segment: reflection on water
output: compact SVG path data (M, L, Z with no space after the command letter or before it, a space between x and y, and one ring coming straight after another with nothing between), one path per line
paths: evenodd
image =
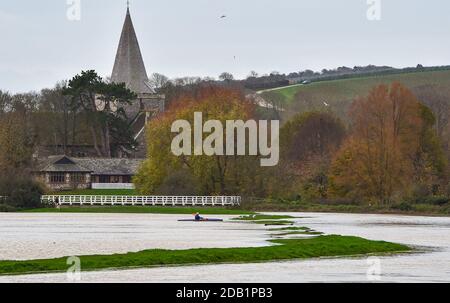
M375 240L382 240L429 248L424 252L420 253L380 257L381 265L381 282L450 282L450 218L424 217L413 217L389 215L329 214L301 214L295 213L294 216L304 217L296 220L298 225L305 226L329 234L353 235ZM243 282L367 282L369 266L366 258L332 258L301 261L280 262L259 264L219 265L160 268L82 273L83 282ZM46 275L15 277L0 277L0 282L66 282L64 274ZM234 243L244 243L245 236L251 236L250 242L258 243L265 234L262 230L252 230L249 225L243 225L242 231L237 228L240 224L232 227L239 230L230 236L224 243L244 232L244 237L235 238ZM190 239L195 229L205 227L198 226L185 226L181 232L184 238ZM174 228L171 232L178 232L174 226L168 223L169 217L157 216L161 222L165 221L167 228ZM229 225L223 224L213 230L226 229ZM100 234L94 234L93 238L105 238ZM221 236L230 232L231 228L223 233L218 232Z

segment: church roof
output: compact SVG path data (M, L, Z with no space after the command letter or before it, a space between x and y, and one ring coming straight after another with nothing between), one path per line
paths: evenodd
M112 74L112 82L119 83L125 83L129 89L138 94L148 93L152 93L152 91L148 85L148 77L141 52L139 44L130 13L128 8L117 52L114 66Z

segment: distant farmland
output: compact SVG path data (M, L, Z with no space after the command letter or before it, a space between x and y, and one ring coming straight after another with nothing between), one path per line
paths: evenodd
M317 82L306 85L298 85L265 92L261 94L266 100L271 100L286 110L285 115L288 117L296 113L301 112L314 110L325 111L332 111L336 113L341 117L345 117L349 106L356 97L367 95L371 88L380 84L388 84L397 81L402 83L414 91L425 86L430 86L438 90L443 87L450 87L450 70L443 71L421 72L417 72L393 75L386 75L329 81Z

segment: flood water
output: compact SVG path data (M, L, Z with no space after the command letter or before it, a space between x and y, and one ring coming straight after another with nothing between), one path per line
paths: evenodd
M134 252L150 249L182 249L199 248L267 246L265 229L261 226L247 224L227 223L212 223L178 222L178 219L193 218L189 215L120 214L4 214L0 213L0 260L27 260L98 254L108 254ZM233 217L221 216L221 218L228 219Z
M329 234L360 236L369 239L390 241L414 246L421 250L418 253L379 257L379 266L374 275L367 276L370 266L367 257L355 258L332 258L256 264L240 264L155 268L114 271L82 272L82 282L245 282L378 282L450 282L450 218L430 217L414 217L391 215L379 215L294 213L296 224ZM269 245L265 240L270 239L271 233L262 225L230 222L218 223L181 223L176 221L181 216L163 215L103 214L99 215L81 214L0 214L0 259L30 259L79 255L120 253L155 248L182 249L200 247L240 247ZM68 282L66 274L45 274L40 275L0 277L0 282ZM226 219L230 217L218 216Z

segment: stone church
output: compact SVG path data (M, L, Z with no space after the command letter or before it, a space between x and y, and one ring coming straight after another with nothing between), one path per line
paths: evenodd
M159 113L165 111L165 96L156 94L150 86L148 76L131 16L129 8L128 7L118 47L114 65L111 77L111 81L117 83L125 83L128 88L137 94L138 98L125 108L126 113L129 120L129 126L132 130L135 139L139 144L137 149L132 152L114 154L114 157L121 158L125 157L132 158L143 158L146 156L145 129L146 124ZM42 158L65 153L69 156L78 158L89 157L96 157L97 153L92 145L70 145L65 147L61 145L51 145L49 146L40 146L36 153L36 158ZM115 149L120 151L120 148Z
M146 155L146 139L145 132L146 124L154 117L165 110L165 97L157 94L151 88L136 33L133 24L129 8L128 7L126 15L112 73L111 81L117 83L125 83L128 88L137 94L138 99L124 109L129 119L129 126L133 132L135 140L139 143L138 148L130 154L117 154L113 159L97 159L94 147L87 145L67 146L65 155L62 146L41 146L36 154L37 159L33 175L50 189L54 190L91 189L133 189L132 179Z
M155 94L149 85L149 81L136 33L133 24L129 8L127 8L126 18L123 27L111 79L114 83L125 83L127 87L138 95L138 100L125 109L128 117L130 118L130 125L135 135L135 139L139 142L139 146L134 157L145 157L145 124L157 114L164 111L165 104L165 100L164 96Z

